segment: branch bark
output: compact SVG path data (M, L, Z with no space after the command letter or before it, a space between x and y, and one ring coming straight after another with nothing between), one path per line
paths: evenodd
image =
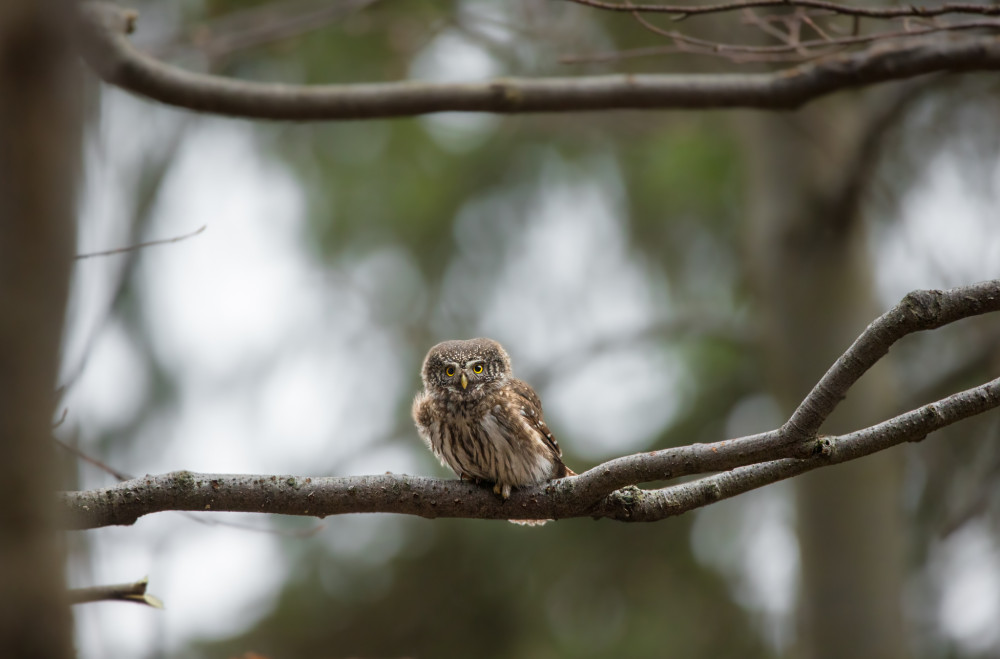
M613 75L527 79L509 78L476 83L439 84L410 81L340 85L301 86L250 82L188 72L158 61L135 49L126 36L133 29L137 13L94 1L80 6L83 57L104 81L150 99L191 110L247 118L278 120L335 120L403 117L450 111L499 113L503 114L628 109L731 108L792 109L834 92L937 72L962 72L1000 69L1000 37L971 37L960 41L930 40L836 56L768 74L668 75Z
M170 510L252 512L323 517L336 514L382 512L409 514L430 518L447 517L498 519L555 519L586 516L627 521L656 521L824 466L854 460L908 441L919 441L935 430L1000 406L1000 378L857 431L838 436L819 436L818 429L859 378L885 355L894 343L907 334L936 328L961 319L1000 310L1000 279L944 291L915 291L873 322L831 367L781 428L761 434L709 444L698 444L627 456L606 462L580 475L517 491L505 502L472 483L389 474L346 478L175 473L131 480L105 489L59 494L66 527L76 529L132 524L142 515ZM694 481L651 491L638 489L635 484L722 471Z

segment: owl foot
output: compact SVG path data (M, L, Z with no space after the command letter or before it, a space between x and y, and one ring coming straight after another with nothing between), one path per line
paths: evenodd
M502 484L498 482L494 484L493 489L494 493L500 496L505 501L509 498L512 489L511 485L507 484Z
M501 497L504 502L509 498L513 487L509 484L503 484L498 482L494 484L493 492ZM507 520L510 522L517 525L528 526L540 526L551 520L537 519L539 520L528 519L526 520Z

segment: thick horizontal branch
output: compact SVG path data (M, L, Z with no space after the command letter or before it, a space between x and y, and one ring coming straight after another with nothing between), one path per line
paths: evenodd
M770 74L673 75L621 75L525 79L507 78L478 83L440 84L410 81L340 85L301 86L250 82L188 72L158 61L138 51L128 39L136 14L102 2L81 5L81 36L84 58L105 82L167 104L198 111L247 118L282 120L333 120L402 117L449 111L505 113L570 112L620 109L737 108L791 109L833 92L937 72L962 72L1000 69L1000 37L972 37L961 40L933 40L836 56Z
M652 491L627 486L595 501L585 482L590 474L599 475L629 461L638 462L640 472L647 470L646 460L656 461L656 454L639 454L609 462L583 474L514 492L505 503L487 489L469 483L390 474L372 476L307 478L291 476L176 473L139 478L100 490L61 493L60 498L67 527L77 529L133 524L142 515L166 511L208 511L251 512L321 517L349 513L401 513L429 518L446 517L492 519L556 519L578 517L608 518L624 521L657 521L818 468L856 459L901 443L921 440L931 432L958 421L1000 406L1000 378L852 434L816 440L809 457L772 460L737 468L688 483ZM688 455L725 453L733 444L763 442L765 436L682 448ZM690 473L714 463L712 461L684 463L680 471Z
M904 442L919 441L935 430L1000 406L1000 378L911 411L865 429L832 438L816 435L821 425L854 382L906 334L931 329L968 317L1000 310L1000 279L946 291L916 291L871 324L823 377L784 426L774 431L710 444L697 444L614 459L577 476L519 490L505 503L485 489L470 483L391 474L345 478L177 473L133 479L105 489L60 494L66 526L77 529L130 524L145 514L170 510L252 512L323 517L334 514L388 512L422 516L503 519L553 519L589 516L631 521L650 521L677 514L820 467L856 459ZM652 491L639 490L634 484L718 471L724 472L687 483Z
M595 505L607 494L625 485L727 469L763 460L768 445L773 458L775 442L767 443L767 434L736 440L691 446L618 458L574 477L516 491L505 504L488 490L471 483L392 474L348 477L305 477L268 475L199 474L179 472L130 480L105 489L82 492L67 492L60 495L69 528L80 529L132 524L144 514L166 511L204 511L253 512L322 517L348 513L394 512L426 517L513 518L529 519L592 516ZM615 516L606 510L601 516Z

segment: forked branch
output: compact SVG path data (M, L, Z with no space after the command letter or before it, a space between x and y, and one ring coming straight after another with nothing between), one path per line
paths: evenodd
M504 519L603 517L625 521L657 521L820 467L857 459L905 442L919 441L935 430L1000 406L1000 378L905 413L878 424L840 436L819 436L819 429L856 381L887 353L892 345L907 334L934 329L964 318L1000 311L1000 279L945 291L915 291L873 322L829 369L782 427L766 433L708 444L696 444L621 457L594 467L583 474L515 492L505 503L485 489L469 483L390 474L373 476L304 478L295 476L198 474L183 472L138 478L104 489L59 494L66 527L80 529L131 524L143 515L170 510L252 512L322 517L348 513L385 512L423 516ZM691 482L655 490L639 490L637 484L722 471Z

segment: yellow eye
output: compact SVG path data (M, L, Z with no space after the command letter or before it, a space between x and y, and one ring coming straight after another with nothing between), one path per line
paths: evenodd
M483 365L481 364L476 364L473 368L473 372L477 374L482 373L483 369Z
M445 372L448 377L453 377L455 374L456 370L454 366L448 366Z

